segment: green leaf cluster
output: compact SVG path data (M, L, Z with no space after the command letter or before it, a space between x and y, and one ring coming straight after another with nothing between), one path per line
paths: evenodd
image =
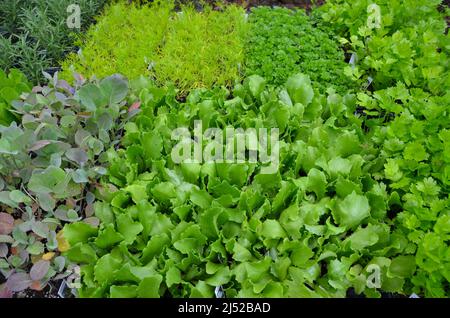
M104 186L103 200L95 203L95 214L101 221L98 230L80 222L66 225L64 231L71 247L66 256L81 265L82 278L81 297L214 297L214 289L221 286L227 297L344 297L349 287L369 296L380 296L378 291L367 286L368 266L378 264L381 272L382 290L403 293L410 272L414 270L407 241L386 216L388 211L386 185L372 177L373 172L381 173L383 167L372 165L378 150L370 144L361 127L361 118L354 116L356 100L354 95L341 96L333 92L323 96L314 90L308 76L299 74L288 79L285 87L276 89L265 84L265 80L258 76L251 76L230 91L223 88L194 90L184 102L176 102L176 90L156 87L142 79L138 82L141 111L134 121L127 124L120 148L109 153L111 163ZM180 127L194 128L194 120L201 120L204 127L280 128L280 166L274 174L262 174L263 163L174 163L170 157L176 143L171 137L171 130Z
M379 149L379 155L374 165L381 165L385 168L374 177L385 181L389 195L390 217L394 220L396 228L407 242L408 249L414 257L416 271L404 271L411 275L408 290L429 297L448 297L449 269L449 188L449 116L448 35L444 32L446 27L443 10L437 10L441 1L377 1L381 14L380 28L372 28L367 25L369 1L358 1L352 4L338 0L329 2L320 9L323 21L332 27L343 37L341 41L358 55L358 61L353 69L348 69L348 74L362 83L371 77L373 82L369 89L357 94L357 105L366 116L365 125L373 145ZM405 263L399 260L396 266Z
M299 72L309 75L316 87L323 93L330 86L340 93L344 93L355 86L344 74L345 63L343 51L340 47L336 36L326 27L318 28L314 20L302 10L291 10L284 8L257 7L252 9L249 15L249 29L246 45L245 74L250 75L256 74L265 78L270 84L283 85L289 76Z
M342 38L341 42L352 52L356 53L357 57L356 67L346 69L346 74L364 84L370 76L373 80L373 90L383 89L393 86L400 81L408 87L416 87L441 96L446 93L450 84L448 73L448 55L449 41L446 32L445 12L439 12L437 8L441 1L437 0L423 2L415 0L376 1L380 12L380 27L370 27L367 21L371 19L371 12L368 7L373 1L363 0L354 3L338 0L329 2L319 10L323 10L322 19L326 25L331 25Z
M31 92L22 94L20 99L13 103L13 111L22 117L20 124L14 121L8 126L0 125L0 232L0 273L6 279L6 287L9 291L18 292L28 288L41 290L52 280L62 279L74 273L75 268L60 254L68 249L67 243L62 236L62 225L84 219L84 226L99 224L99 219L93 216L94 193L99 191L98 179L106 173L108 162L106 150L115 145L120 137L120 129L132 114L124 107L129 89L127 81L121 76L115 75L96 82L88 83L80 81L73 87L55 76L46 87L35 86ZM8 80L13 82L19 73L12 73Z
M379 125L379 121L372 120L374 124L372 140L380 149L380 156L384 163L384 171L379 177L389 181L387 182L390 195L390 203L398 212L395 216L396 225L407 239L416 256L415 261L419 268L412 279L414 286L413 291L431 297L444 297L448 295L445 286L449 280L448 270L450 263L448 243L449 235L450 199L449 195L450 185L450 154L449 150L450 140L450 121L448 106L450 102L448 94L443 97L433 96L417 88L407 90L401 86L402 96L406 98L402 106L404 110L385 126ZM375 105L382 109L387 109L390 104L381 99L375 101ZM377 96L388 96L390 89L375 92ZM391 89L397 90L398 86Z

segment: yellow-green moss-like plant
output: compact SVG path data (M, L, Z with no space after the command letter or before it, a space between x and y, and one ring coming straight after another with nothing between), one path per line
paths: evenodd
M121 73L131 79L144 75L151 75L159 84L174 83L182 95L191 89L216 85L230 85L240 77L240 68L244 59L244 49L246 26L244 10L237 6L224 6L220 12L205 5L202 11L198 11L192 6L183 6L181 12L175 12L173 2L169 0L140 5L130 4L123 2L111 5L95 26L90 29L85 37L80 40L80 52L69 56L62 64L63 69L62 77L68 80L72 79L72 73L76 72L88 77L96 76L100 78L116 73Z
M225 6L223 11L216 11L207 6L200 12L190 6L184 6L181 13L175 16L169 24L167 35L158 60L153 69L153 73L159 82L173 81L177 87L183 91L191 88L208 87L215 85L231 85L233 80L240 77L239 70L244 58L244 43L243 39L246 28L244 11L241 7L233 6Z
M149 74L148 69L157 57L158 49L161 44L166 31L173 4L169 1L156 1L155 3L141 6L119 2L108 7L103 16L99 19L97 24L90 28L85 36L79 39L80 50L77 54L73 53L62 63L62 77L68 80L72 80L72 73L76 72L88 77L94 76L101 78L116 73L120 73L131 79L143 74Z

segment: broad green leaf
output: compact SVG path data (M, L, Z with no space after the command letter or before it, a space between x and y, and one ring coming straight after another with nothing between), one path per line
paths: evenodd
M124 239L124 243L129 244L133 243L136 239L138 234L142 232L143 231L143 227L141 223L133 221L131 217L127 214L120 214L117 218L117 226L119 233L123 235Z
M162 280L163 279L161 275L155 274L154 276L145 278L141 281L137 290L138 296L140 298L159 298L160 296L159 290Z
M169 245L170 241L170 238L164 233L152 236L150 240L148 241L147 245L143 250L141 259L144 264L145 264L151 261L154 257L158 256L162 253L164 248Z
M416 264L415 257L411 255L409 256L398 256L393 259L392 259L391 263L389 267L389 273L394 276L402 278L407 278L414 274L414 273L416 269Z
M233 250L233 259L239 262L244 262L249 261L253 259L253 257L250 251L246 248L240 244L236 242L234 245Z
M316 194L317 199L321 199L324 195L326 191L327 183L326 177L324 173L321 171L315 168L314 168L309 171L308 176L308 189Z
M60 193L65 191L66 185L66 178L67 176L63 169L52 166L49 166L48 168L39 172L33 173L30 179L28 184L28 188L32 191L38 193Z
M10 192L10 199L15 202L18 203L24 203L28 204L31 203L31 198L19 190L14 190Z
M166 274L166 285L169 287L181 283L182 281L181 273L179 269L173 266L171 267L170 267Z
M284 296L284 291L282 283L278 282L274 282L272 281L267 284L262 293L263 297L272 298L283 298Z
M98 217L103 223L107 224L110 224L114 222L114 215L112 211L111 206L107 203L98 201L94 203L95 216Z
M98 283L102 284L110 282L114 280L116 272L121 268L123 264L121 259L117 258L111 254L106 254L99 259L94 267L94 271L95 279Z
M80 148L70 148L72 149L68 149L65 154L68 159L76 163L82 167L87 163L89 159L87 154L86 151Z
M48 193L38 193L36 196L37 199L41 208L45 211L49 212L53 211L56 205L56 200Z
M16 208L19 206L17 202L13 201L10 196L11 191L1 191L0 194L0 202L6 205L11 207Z
M288 269L292 263L290 259L288 257L284 257L284 258L277 259L272 266L271 273L273 273L276 277L282 281L284 281L285 280L288 273Z
M410 143L405 147L404 152L404 158L408 160L413 160L419 162L427 159L429 155L428 154L422 144L418 142L412 142L414 143Z
M98 236L95 240L95 244L99 247L104 249L108 249L120 242L124 239L123 235L115 231L114 226L113 224L108 224L104 229L100 231Z
M191 202L196 205L197 205L203 209L206 209L211 206L212 198L206 191L202 190L198 190L194 189L191 193L190 198Z
M350 243L353 250L358 251L375 244L378 242L379 238L377 234L371 226L370 225L365 228L360 228L357 230L347 239Z
M266 238L273 239L277 239L286 237L286 234L279 222L275 220L265 220L263 224L262 225L261 231L261 235Z
M132 199L136 204L143 200L148 200L148 197L147 190L146 186L137 184L133 184L124 188L123 191L125 191L131 194Z
M306 265L306 263L314 254L312 250L307 246L303 243L297 243L292 247L291 258L292 264L298 267L302 267Z
M268 272L271 264L271 259L267 257L262 260L253 262L249 262L245 263L245 268L249 279L253 282L257 282L264 274Z
M33 243L26 248L26 251L32 255L38 255L44 252L44 248L45 248L44 244L38 241L37 241Z
M265 83L265 79L260 76L256 75L253 75L247 78L249 89L253 97L258 98L264 89Z
M227 284L230 280L231 276L231 272L227 266L220 266L220 267L213 275L205 280L205 281L208 285L215 286L219 286Z
M370 208L368 200L365 196L359 195L353 192L343 200L338 202L333 212L334 218L338 224L347 228L351 228L361 224L362 221L370 215Z
M204 281L200 280L196 284L192 289L191 287L191 292L190 297L193 298L210 298L214 296L214 287L212 286L207 285Z
M128 83L126 79L116 74L103 79L100 83L100 88L102 93L106 98L109 104L121 102L127 96L128 90Z
M153 132L146 132L142 134L141 141L142 147L143 147L146 158L154 159L158 159L161 157L161 153L163 148L163 140L161 136L155 131L151 131Z
M168 182L163 182L158 184L153 187L151 191L154 197L159 200L162 201L166 201L172 198L176 198L176 191L175 187L172 183Z
M304 105L304 106L308 106L311 102L314 96L314 92L312 88L311 83L309 76L302 74L299 74L292 76L287 80L286 85L287 90L291 98L294 103L300 103Z
M75 223L65 225L63 231L65 239L69 242L70 245L74 245L78 243L84 243L88 241L92 237L97 235L98 231L99 230L86 223L82 222L77 222Z
M132 285L118 286L114 285L110 287L110 297L113 298L135 298L137 294L137 287L136 285Z
M78 96L80 100L82 105L89 111L93 112L99 108L106 106L108 102L108 98L103 94L101 89L97 86L93 84L87 84L82 87L78 92Z

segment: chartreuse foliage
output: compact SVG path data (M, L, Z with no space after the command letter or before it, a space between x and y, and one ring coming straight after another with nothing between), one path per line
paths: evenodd
M0 126L0 244L0 274L7 279L6 288L0 285L0 292L17 292L30 288L37 290L43 289L49 281L64 278L72 273L73 268L60 253L68 248L60 233L62 224L82 220L98 225L98 220L92 217L94 196L98 179L105 173L108 159L104 154L107 149L117 143L118 133L129 116L127 110L123 108L128 91L128 82L120 76L115 75L94 83L77 82L74 87L56 77L50 80L49 86L42 87L36 86L31 93L22 93L21 100L13 103L14 112L21 115L22 121L13 122L8 126ZM11 73L9 80L16 83L17 73Z
M13 121L18 119L10 111L12 102L18 98L22 92L28 92L31 90L30 86L25 77L20 71L16 70L12 70L7 74L0 69L0 125L9 125Z
M162 46L159 57L155 62L154 69L152 73L160 83L173 82L184 92L188 89L193 89L203 87L211 87L215 85L226 85L231 87L235 80L240 78L239 72L244 60L244 43L243 39L246 28L243 8L236 6L225 6L223 11L212 10L211 6L205 6L201 14L192 6L182 6L182 13L176 15L170 22L164 45Z
M183 104L175 100L176 91L156 88L141 80L139 95L143 109L134 122L127 123L121 149L108 151L110 166L104 185L103 200L95 203L95 214L101 221L99 228L82 222L65 225L64 233L71 246L66 257L81 265L82 287L79 291L81 297L214 297L214 287L222 286L227 297L344 297L350 286L370 296L379 295L377 290L367 288L368 265L377 264L381 270L382 291L409 292L410 283L409 277L416 267L410 261L413 251L408 241L386 216L389 206L386 185L371 175L383 173L383 166L373 164L379 153L364 136L360 118L354 116L356 101L353 95L341 96L333 92L326 96L315 93L307 76L300 74L290 78L283 89L273 89L259 76L249 77L231 92L224 89L194 90ZM176 141L171 139L172 130L179 127L193 128L195 120L201 120L203 127L280 128L280 165L275 174L261 174L262 163L190 163L174 164L170 155Z
M442 15L436 8L441 1L377 1L381 19L378 29L366 23L373 18L368 6L372 2L363 0L350 3L338 0L332 0L321 8L323 20L334 28L342 37L341 42L349 46L359 57L354 69L349 67L346 72L356 80L363 82L373 77L372 91L358 93L358 106L362 107L365 113L374 117L366 121L373 142L380 150L380 155L373 165L384 165L384 171L376 177L386 179L390 198L388 203L395 207L394 224L407 243L409 252L415 256L407 262L418 269L404 274L411 275L412 292L430 297L448 297L448 286L450 279L450 253L449 244L450 222L449 196L450 182L450 134L449 107L450 103L448 67L448 36L444 32L446 25Z
M201 13L189 6L182 6L183 12L178 13L173 10L173 1L158 1L140 6L132 5L120 2L109 7L96 26L92 27L80 44L82 50L77 54L73 54L62 64L64 70L63 77L70 80L73 70L89 77L94 75L101 77L119 72L132 79L144 74L152 75L162 86L169 81L175 83L182 93L190 89L218 85L231 85L235 79L239 79L239 68L243 61L243 39L245 28L244 12L242 8L235 6L226 6L222 12L214 11L207 5Z
M345 65L343 50L339 46L336 36L326 26L320 29L315 26L312 19L302 10L291 10L284 8L254 7L249 16L249 29L246 46L245 71L247 75L257 74L266 78L269 83L282 86L289 76L298 72L302 72L310 76L314 84L321 92L325 92L326 88L332 86L339 92L345 92L354 86L343 73Z
M117 73L121 73L129 78L134 78L144 74L148 74L149 65L155 60L166 31L172 6L166 1L159 1L155 4L140 7L126 4L123 0L106 8L104 13L99 19L97 24L89 29L87 33L80 40L81 49L79 53L72 53L62 64L63 72L61 76L68 80L72 80L72 72L75 71L87 77L95 76L101 78Z

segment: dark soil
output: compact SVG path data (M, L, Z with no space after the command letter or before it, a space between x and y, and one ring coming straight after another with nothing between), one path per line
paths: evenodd
M33 290L29 289L14 294L13 298L61 298L58 294L59 285L60 281L56 281L58 282L52 282L48 284L45 288L40 291Z
M386 292L382 292L381 290L381 297L384 298L407 298L407 296L395 293ZM354 288L350 288L347 292L346 298L365 298L367 297L363 294L356 294Z
M317 1L311 0L224 0L228 3L236 3L247 7L262 6L280 6L290 8L294 8L298 7L303 8L309 10L314 6L314 1L317 5L321 5L326 1L322 0Z
M316 5L321 5L325 3L325 0L222 0L223 3L230 4L236 4L248 8L259 6L272 6L270 7L278 6L290 8L301 8L309 10ZM219 0L176 0L177 5L182 4L193 4L196 8L201 9L202 7L202 2L206 2L215 7Z

